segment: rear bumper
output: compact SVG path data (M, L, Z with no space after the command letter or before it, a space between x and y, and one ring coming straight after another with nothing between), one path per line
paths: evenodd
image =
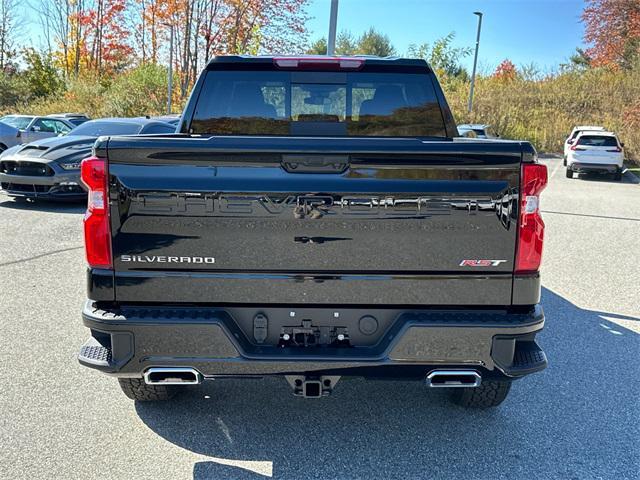
M574 172L581 173L598 172L615 173L621 170L620 166L616 164L589 163L581 163L575 162L568 165L569 169Z
M546 357L535 342L535 336L544 326L544 313L538 304L525 313L510 313L498 310L439 310L417 309L396 312L395 319L383 333L376 344L364 347L320 347L294 348L258 345L249 341L230 312L238 309L194 307L123 307L117 311L100 310L92 301L87 301L82 314L85 326L91 329L91 337L81 349L79 360L81 364L121 377L141 377L149 367L193 367L205 377L287 375L329 375L423 379L434 368L473 368L481 372L484 378L514 378L545 369ZM358 310L357 315L367 315L367 310Z

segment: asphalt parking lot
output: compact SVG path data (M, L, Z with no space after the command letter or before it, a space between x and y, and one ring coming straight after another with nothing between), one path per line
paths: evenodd
M283 379L212 381L165 404L136 404L123 396L115 380L79 366L74 356L87 336L79 315L85 292L81 221L84 208L78 205L21 204L0 196L0 386L0 478L107 478L192 479L249 478L428 478L483 479L506 478L639 478L640 466L640 183L628 174L622 183L600 178L566 179L559 157L542 160L549 166L550 183L541 200L547 227L543 276L543 304L547 318L547 327L539 339L549 358L550 368L515 384L510 396L500 408L489 411L469 411L449 404L443 394L409 382L342 381L329 399L309 400L293 397Z

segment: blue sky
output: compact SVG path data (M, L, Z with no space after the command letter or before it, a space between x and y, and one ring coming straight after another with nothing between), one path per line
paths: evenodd
M339 0L338 31L347 30L357 35L372 26L389 36L399 53L405 53L411 43L430 43L452 31L456 33L455 46L474 46L478 19L472 12L479 10L484 13L479 59L481 69L490 71L504 59L509 58L517 65L534 63L544 71L553 69L566 60L578 46L583 46L583 25L579 20L585 3L581 0ZM329 20L330 0L311 0L308 11L313 18L308 24L311 40L327 34ZM470 56L461 63L468 67L473 63Z

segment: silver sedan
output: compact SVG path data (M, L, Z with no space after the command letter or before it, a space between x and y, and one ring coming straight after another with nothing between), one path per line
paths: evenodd
M17 144L26 143L42 139L67 134L76 126L65 119L40 116L22 115L7 115L0 118L0 151L4 151L8 148ZM5 130L8 132L8 136L4 135ZM5 126L11 127L11 130L6 129Z

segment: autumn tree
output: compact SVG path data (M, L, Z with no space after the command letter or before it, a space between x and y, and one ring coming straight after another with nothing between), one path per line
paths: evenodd
M134 37L137 51L141 53L143 63L147 61L154 63L159 62L161 50L165 59L168 52L170 33L174 36L173 48L174 68L177 74L181 98L185 96L200 70L210 57L221 54L293 53L300 52L306 41L306 10L307 0L134 0L131 15L136 26Z
M506 81L514 81L517 77L517 68L510 59L506 59L501 62L493 73L493 77L499 80Z
M16 54L15 43L17 30L18 26L17 21L17 14L18 4L17 0L0 0L0 71L4 71L9 63L15 58Z
M142 64L147 62L156 63L158 59L161 34L165 27L161 24L166 21L166 10L167 2L162 0L135 0L131 5L131 9L129 13L129 20L134 39Z
M222 54L299 53L306 43L307 0L38 0L40 19L49 47L66 79L86 73L103 77L122 71L132 64L165 63L169 52L169 37L173 31L173 65L181 98L186 95L202 67L211 56ZM18 0L0 0L6 2Z
M133 50L127 42L129 33L124 24L125 0L95 0L89 8L76 12L71 15L72 34L76 34L78 40L73 43L76 51L74 60L76 65L76 73L80 65L86 71L101 75L121 71L129 62L129 56Z
M53 52L57 66L61 69L66 79L72 76L76 77L80 74L81 52L84 41L84 26L77 20L85 14L85 0L40 0L37 9L39 17L48 45L49 52Z
M588 0L587 5L582 15L585 26L585 39L591 46L586 52L594 66L609 66L626 69L631 68L640 57L640 0Z

